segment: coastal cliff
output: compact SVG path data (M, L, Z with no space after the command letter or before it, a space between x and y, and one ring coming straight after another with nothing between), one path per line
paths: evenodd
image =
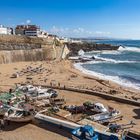
M12 35L0 35L0 64L5 63L9 63L23 61L31 61L50 60L59 60L67 58L69 56L73 56L78 54L78 51L82 49L83 50L86 52L92 51L95 50L116 50L120 47L118 46L112 46L109 44L100 44L83 42L81 43L68 43L62 44L54 39L55 38L45 38L31 37Z
M94 51L109 50L116 50L120 47L118 46L113 46L109 44L100 44L92 43L84 42L82 43L66 43L67 46L70 51L70 54L68 55L73 56L78 55L78 51L82 49L83 51L87 52Z

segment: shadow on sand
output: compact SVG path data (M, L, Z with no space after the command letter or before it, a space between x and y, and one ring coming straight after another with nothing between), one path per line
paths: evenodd
M140 119L140 108L136 109L133 110L136 115L137 116L133 116L133 118L138 119Z
M29 124L30 123L37 126L38 127L42 128L48 131L53 132L68 138L71 138L71 136L70 132L66 131L65 129L61 128L60 127L45 123L46 122L39 121L35 119L31 120L33 121L26 123L28 122L24 123L12 122L8 121L8 122L6 121L3 129L1 130L6 131L13 131L21 127L23 127Z
M2 130L7 131L12 131L19 128L24 126L28 124L29 123L19 123L13 122L9 122L9 123L8 125L6 121L4 129Z
M32 123L33 124L48 131L53 132L68 138L71 138L71 136L70 132L69 132L62 128L57 126L55 126L51 124L46 123L41 121L35 120L33 120Z
M36 126L44 129L48 131L53 132L66 137L69 138L71 138L71 134L67 131L62 128L60 128L60 127L49 124L42 122L41 122L37 120L32 119L34 120L31 122L30 123L34 125L36 125ZM23 123L9 122L9 125L6 121L5 126L3 130L4 131L14 131L14 130L29 124L29 123Z

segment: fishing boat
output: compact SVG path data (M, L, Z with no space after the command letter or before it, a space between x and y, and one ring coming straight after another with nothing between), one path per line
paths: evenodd
M9 108L7 112L5 114L6 120L8 120L14 122L30 122L32 119L32 114L29 112L22 109L12 107L10 108Z
M17 122L30 122L32 120L34 112L34 109L31 105L24 102L19 102L21 103L18 103L17 107L18 108L14 107L11 106L5 114L6 119L10 121Z
M95 111L93 112L102 113L108 112L108 109L101 103L94 103L86 102L82 104L85 106L86 110Z
M46 125L52 125L58 127L67 131L71 133L72 135L72 139L75 140L100 140L98 139L103 140L118 140L118 136L117 134L113 134L109 132L105 132L95 129L95 133L93 127L91 126L84 126L79 123L74 122L63 118L58 116L54 117L54 116L52 117L44 114L43 112L44 111L40 112L35 115L35 119L36 119L44 123L46 123ZM82 132L86 134L87 134L87 137L85 137L89 139L83 139L81 135L82 135ZM80 131L81 129L82 131L81 133ZM111 138L113 139L108 139Z
M92 126L88 125L84 125L86 126L82 126L75 129L71 132L72 134L72 140L119 140L118 136L114 135L115 134L110 134L110 135L104 132L100 132L95 130Z
M120 112L118 111L114 111L110 112L106 112L98 114L93 115L87 118L93 121L104 123L107 122L112 119L116 119L116 118L120 117Z
M20 91L24 92L27 96L32 98L33 99L37 99L52 98L56 98L58 95L57 91L56 91L52 89L43 88L39 87L36 87L32 85L27 85L23 86L20 86L16 89L19 91Z

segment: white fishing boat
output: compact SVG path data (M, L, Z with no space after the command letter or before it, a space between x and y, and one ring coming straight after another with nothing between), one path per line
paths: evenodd
M29 97L33 98L34 99L39 99L50 98L54 98L58 96L58 92L52 89L43 88L39 87L36 87L32 85L25 85L27 86L22 86L18 87L18 89L16 90L22 91Z
M34 92L38 90L38 87L36 87L32 85L27 85L23 86L20 86L16 89L19 91L27 92L31 93L29 92Z
M116 118L120 117L120 112L118 111L113 111L111 112L106 112L94 115L90 116L89 119L93 121L99 122L103 122L101 123L106 122L112 119L116 119Z
M54 98L58 96L58 94L55 90L49 89L39 89L35 92L32 92L28 93L30 92L26 93L27 96L33 99L47 99Z

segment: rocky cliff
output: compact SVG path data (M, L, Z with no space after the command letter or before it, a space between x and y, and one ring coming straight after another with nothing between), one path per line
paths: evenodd
M82 49L83 50L86 52L94 51L105 50L116 50L120 47L118 46L113 46L109 44L100 44L92 43L84 42L82 43L66 43L67 46L70 51L70 55L69 53L70 56L78 55L78 51Z

